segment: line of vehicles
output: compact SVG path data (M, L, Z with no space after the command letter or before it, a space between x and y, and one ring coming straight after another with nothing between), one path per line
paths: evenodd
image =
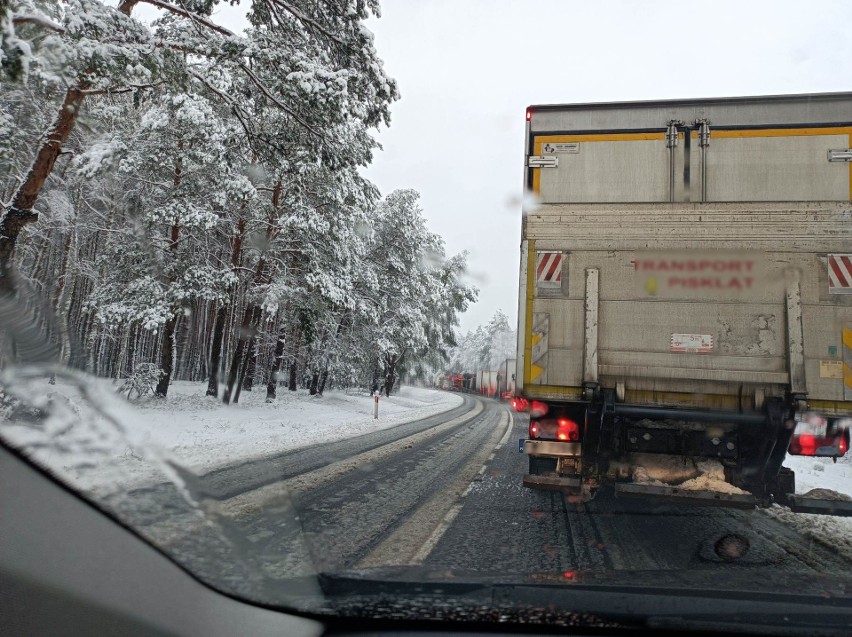
M494 370L481 370L473 372L442 372L436 375L432 384L437 388L445 390L476 394L492 398L507 398L514 395L516 387L516 372L515 359L506 359Z

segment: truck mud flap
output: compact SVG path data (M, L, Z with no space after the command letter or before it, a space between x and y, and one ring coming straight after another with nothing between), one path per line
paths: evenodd
M568 477L556 475L538 475L526 474L523 479L523 486L529 488L570 492L579 492L581 488L581 480L577 478Z
M616 483L615 488L615 496L620 497L640 497L666 499L675 502L698 505L727 507L749 509L755 508L758 504L758 500L751 494L732 494L710 491L686 490L668 486L657 486L629 483Z
M786 504L792 512L824 515L848 517L852 517L852 501L837 500L808 497L802 495L788 494Z

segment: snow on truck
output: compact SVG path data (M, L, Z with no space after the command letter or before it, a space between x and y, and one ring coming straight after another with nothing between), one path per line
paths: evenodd
M852 505L841 497L796 496L794 473L782 465L787 453L838 458L848 452L852 403L852 93L743 98L532 106L526 114L525 186L537 203L522 218L516 401L530 412L529 437L521 442L530 462L525 487L561 490L587 501L600 486L612 486L617 496L666 497L701 503L752 508L778 502L798 511L851 515Z

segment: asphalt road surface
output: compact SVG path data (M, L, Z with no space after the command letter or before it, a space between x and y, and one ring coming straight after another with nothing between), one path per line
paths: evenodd
M528 458L518 451L518 439L526 437L527 418L511 412L504 403L465 395L463 405L443 414L330 445L314 447L217 471L189 484L202 504L204 523L188 534L192 515L162 515L170 507L151 507L147 531L156 542L193 561L210 557L210 542L221 542L221 560L192 568L220 580L229 578L237 591L253 577L267 583L314 571L333 572L416 565L435 572L500 573L569 573L587 571L703 571L710 574L721 569L770 569L772 573L834 573L847 577L852 564L834 549L805 537L766 512L704 507L636 499L617 499L603 491L590 504L571 504L561 493L529 490L521 485ZM178 497L167 484L137 492L162 505Z

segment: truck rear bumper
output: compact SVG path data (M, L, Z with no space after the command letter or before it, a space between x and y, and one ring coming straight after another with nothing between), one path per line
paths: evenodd
M523 477L523 487L545 490L570 491L579 491L582 485L580 478L555 475L538 475L528 474Z
M674 486L656 486L632 483L616 483L614 487L616 497L630 497L659 498L693 504L751 509L758 507L759 501L750 493L732 494L705 490L701 491L680 489Z
M576 458L581 457L582 451L582 444L578 442L565 442L542 440L526 440L524 444L524 451L526 455L537 457L568 458Z

